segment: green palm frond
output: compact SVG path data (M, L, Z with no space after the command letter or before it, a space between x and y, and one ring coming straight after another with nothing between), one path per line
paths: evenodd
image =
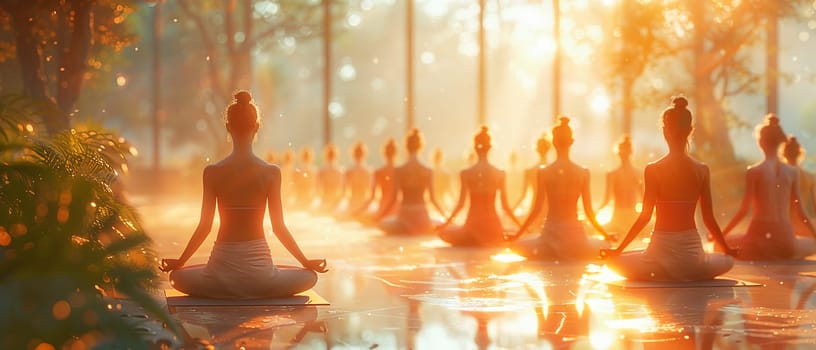
M10 94L0 95L0 140L9 141L26 136L46 133L41 121L43 117L53 116L64 113L57 106L47 101L38 101L24 95Z
M130 147L113 133L73 130L46 137L28 131L28 125L35 125L30 115L42 115L48 108L15 96L0 96L0 257L0 327L7 336L0 337L0 348L25 348L31 339L43 339L58 348L69 345L71 340L89 332L101 334L117 348L142 348L146 346L132 323L121 319L103 296L109 294L125 296L177 332L175 322L150 294L154 290L159 277L150 239L143 231L137 211L117 197L110 186L119 176L118 169L125 161ZM54 315L54 307L59 303L70 306L70 316Z

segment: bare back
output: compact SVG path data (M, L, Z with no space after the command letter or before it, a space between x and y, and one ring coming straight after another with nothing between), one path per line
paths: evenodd
M343 171L335 165L329 164L317 172L317 183L319 190L319 195L321 199L321 205L333 208L342 198L343 182L344 178Z
M746 177L747 185L752 187L753 191L753 197L751 201L753 212L753 220L769 223L787 222L790 217L790 211L791 195L797 175L797 170L789 165L773 160L765 160L749 168L746 173Z
M273 184L280 181L281 173L277 166L269 164L258 158L228 158L209 166L205 170L205 185L211 189L215 196L220 218L220 225L216 240L220 242L229 242L255 240L264 238L263 219L271 196L279 195L279 189Z
M577 202L585 188L589 177L589 173L587 169L580 166L569 161L557 161L539 170L538 175L538 193L545 191L547 199L547 220L557 221L572 221L577 220Z
M609 175L610 184L616 208L627 209L634 209L637 203L640 190L642 183L640 177L635 168L630 165L624 165L610 172Z
M380 190L380 203L387 203L393 199L395 195L394 184L395 168L389 164L376 170L374 174L374 186Z
M816 212L816 203L814 203L814 199L816 196L816 179L814 179L814 175L797 166L799 172L800 192L800 199L805 212L809 215L814 215Z
M497 192L501 189L505 176L504 172L489 164L478 163L475 165L462 171L461 177L467 189L470 196L470 207L468 217L474 216L497 216L495 208L495 200Z
M346 185L349 190L349 207L355 208L362 204L366 200L371 183L372 176L368 168L357 163L355 166L347 170L344 176Z
M432 170L415 160L410 160L403 165L395 169L395 175L397 182L398 190L402 195L402 203L407 205L418 204L425 204L424 196L427 189L429 189L432 179Z
M648 165L645 170L646 178L647 194L653 201L656 213L655 229L669 232L682 231L696 228L695 215L696 205L706 189L709 183L707 166L686 156L680 157L670 157L666 156Z

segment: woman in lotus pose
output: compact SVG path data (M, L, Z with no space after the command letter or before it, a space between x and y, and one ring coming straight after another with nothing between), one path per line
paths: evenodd
M313 161L313 151L311 147L305 146L301 149L300 156L300 161L296 169L292 179L294 187L296 206L301 209L310 209L314 203L316 194L316 170Z
M355 164L347 170L344 175L344 186L345 190L348 194L347 201L346 210L350 211L355 210L363 205L368 197L368 192L371 185L372 175L366 163L367 150L365 144L361 142L356 142L353 147L351 154Z
M452 198L453 183L451 174L444 168L444 152L438 148L433 153L433 183L435 194L435 196L445 208L450 208L450 205L453 200Z
M397 192L385 206L380 215L386 214L400 197L400 206L396 215L382 219L378 225L386 234L414 235L432 233L435 225L427 210L425 199L427 193L432 205L444 216L443 212L434 195L432 170L426 166L419 160L418 153L422 146L422 138L418 129L413 129L406 138L406 148L409 156L407 161L402 165L396 168L394 172L394 187Z
M397 152L397 143L393 138L389 138L383 148L383 153L385 164L374 171L374 178L369 192L369 196L357 210L358 216L365 222L381 217L396 213L396 205L388 208L389 212L384 211L387 203L391 202L396 195L396 191L393 184L395 167L394 163ZM369 215L368 209L370 205L375 199L379 192L379 199L377 207L374 212L373 216Z
M537 141L536 146L536 150L539 157L538 163L524 170L523 181L519 198L514 207L514 210L519 208L522 204L527 196L528 192L537 193L537 178L538 170L545 167L547 164L547 155L552 145L549 139L543 134Z
M786 163L796 168L799 174L799 192L800 202L803 209L808 218L812 223L814 216L814 210L816 210L816 179L814 179L814 175L806 171L800 166L801 162L804 158L804 152L796 137L791 136L787 140L784 147L783 153ZM797 236L812 237L807 227L807 223L793 216L798 214L794 208L795 203L791 203L791 221L794 226L794 231Z
M170 271L170 282L176 289L193 296L213 298L242 299L275 297L292 295L310 289L318 281L315 272L327 272L325 260L310 260L303 254L284 223L280 194L281 172L277 166L268 164L254 155L252 149L252 141L259 127L257 111L248 92L242 91L235 94L235 101L226 111L226 127L233 140L233 152L226 158L203 169L203 200L200 221L188 244L178 259L162 259L162 271ZM274 233L283 245L305 268L278 265L274 265L264 234L263 221L267 207ZM184 266L210 232L217 205L221 221L215 244L206 265Z
M736 254L727 245L713 214L709 170L706 165L690 157L687 152L688 138L692 130L692 116L686 107L688 103L684 97L677 97L672 100L673 106L666 109L662 114L663 134L669 149L668 153L658 160L647 165L645 169L645 189L642 212L616 250L601 250L601 256L608 258L608 266L619 274L633 280L684 281L709 280L732 269L733 259L729 256L718 253L705 253L696 227L695 216L696 206L700 203L703 221L711 234L728 255ZM656 222L647 249L622 253L625 248L651 220L652 213L656 211Z
M284 202L287 207L295 205L297 200L294 181L297 174L297 170L295 164L295 154L291 149L287 149L280 158L280 162L279 166L281 173L281 192Z
M605 207L612 199L614 202L613 214L609 223L605 226L612 231L616 232L627 229L635 220L638 215L636 208L639 199L641 199L643 190L641 177L638 172L631 163L632 145L629 135L623 137L616 147L621 163L618 168L608 173L606 179L606 193L601 208Z
M586 217L595 228L607 240L611 239L596 220L592 207L590 191L590 175L589 170L574 163L570 159L569 154L573 141L572 131L568 124L570 118L560 117L560 124L552 129L552 143L557 153L556 161L537 171L537 184L533 206L527 218L516 236L508 237L511 241L526 232L535 221L546 200L548 209L545 223L540 237L518 242L515 247L523 255L530 257L549 259L589 259L597 257L599 249L609 245L605 240L589 239L585 233L583 223L578 220L577 201L581 198Z
M344 173L342 169L337 163L338 150L336 146L332 144L327 144L324 148L324 158L326 163L317 171L316 186L318 195L320 199L320 209L325 212L331 212L335 211L343 198L344 181Z
M515 223L520 224L513 214L507 199L505 184L505 172L490 164L487 157L491 146L491 138L487 127L482 127L481 131L474 137L474 149L478 159L476 164L460 172L461 189L458 201L448 220L440 228L440 238L454 246L497 246L504 243L504 231L495 207L495 197L498 192L503 210ZM467 199L470 199L470 206L464 226L446 228L463 208Z
M539 159L536 164L524 170L522 184L520 194L513 208L515 213L525 205L527 210L530 204L524 204L528 193L533 193L534 198L537 191L538 182L537 177L539 169L543 169L548 164L547 155L552 146L549 138L545 135L541 135L536 144L536 149ZM539 211L539 213L531 225L535 231L539 231L543 228L544 217L543 213L547 211L546 207L546 203L542 203L542 207Z
M777 116L769 114L764 122L757 127L758 143L764 154L764 160L749 167L746 173L746 185L743 199L740 208L724 230L727 235L743 218L751 207L754 215L745 234L728 237L729 245L738 247L739 253L736 258L746 260L800 259L816 252L816 242L813 237L816 236L813 226L809 223L799 200L799 174L797 169L782 162L778 154L780 146L786 141L787 137L781 127ZM796 237L791 222L791 206L801 222L802 220L811 236L810 238Z

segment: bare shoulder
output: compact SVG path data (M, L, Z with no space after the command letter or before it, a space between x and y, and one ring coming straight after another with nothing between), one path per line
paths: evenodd
M665 165L665 158L660 158L660 159L650 162L644 167L644 176L649 177L654 177L659 175L660 169L664 167Z
M264 172L271 175L275 177L280 177L281 175L281 170L279 166L274 164L268 163L264 163L263 166Z
M691 163L695 170L697 174L702 175L707 177L710 173L710 169L708 165L698 160L691 158L689 158Z
M224 166L221 161L217 163L212 164L205 166L205 167L203 171L203 176L205 180L207 179L211 179L215 177L218 177L224 167Z
M787 176L795 177L799 176L799 172L797 168L788 164L782 163L780 163L780 171L784 172Z
M491 165L491 168L498 176L503 177L505 176L507 172L504 170L497 167Z

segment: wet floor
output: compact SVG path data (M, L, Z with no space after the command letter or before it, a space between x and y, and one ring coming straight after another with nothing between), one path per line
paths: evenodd
M328 259L330 271L321 276L315 290L330 302L331 306L303 307L223 307L177 308L175 315L191 336L202 338L222 349L535 349L816 349L816 277L802 276L803 272L816 271L816 261L764 264L739 263L725 277L759 283L756 287L666 288L622 289L599 281L610 277L598 261L583 263L525 261L503 249L451 249L432 237L384 237L376 230L356 223L300 212L288 212L285 220L308 257ZM149 234L153 237L160 257L176 257L182 250L197 222L199 205L196 201L159 203L146 201L137 203ZM277 263L291 264L295 262L272 236L268 238ZM206 242L190 263L205 262L212 243Z

